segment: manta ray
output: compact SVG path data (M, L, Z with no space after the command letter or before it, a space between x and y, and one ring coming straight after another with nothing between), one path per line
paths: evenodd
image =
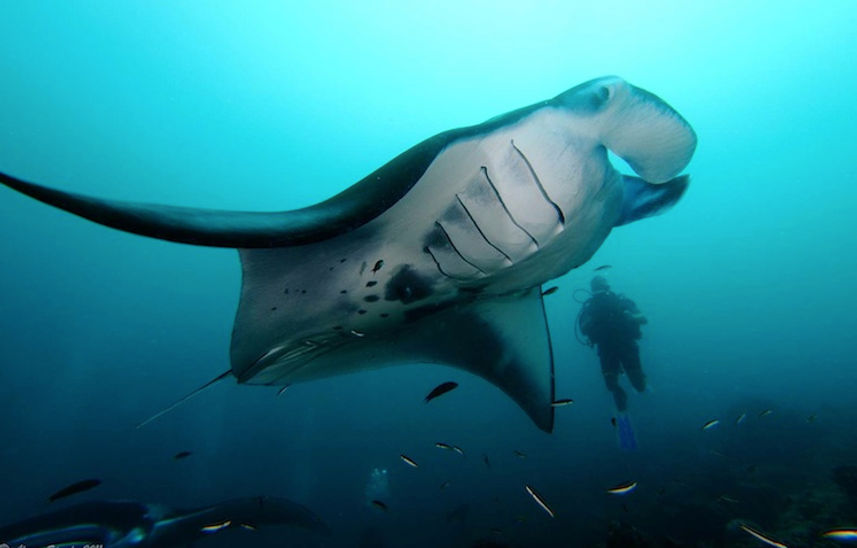
M231 339L231 371L239 383L283 386L322 377L407 362L439 363L457 367L487 379L515 400L541 430L553 429L554 372L552 350L540 285L586 263L614 228L663 211L682 196L690 179L680 174L690 160L698 141L692 127L662 99L617 77L604 77L578 85L554 97L493 118L481 124L445 131L416 145L335 196L306 208L277 212L236 212L111 201L58 190L0 173L0 182L24 194L100 224L145 236L193 245L238 248L243 272L241 294ZM637 176L622 174L610 162L608 150L625 160Z
M198 540L227 529L255 530L261 527L290 525L327 535L329 531L325 523L307 508L287 499L276 497L251 497L225 501L214 505L182 511L157 504L147 504L131 501L94 501L81 503L0 527L0 546L48 546L65 547L102 546L106 548L185 547Z

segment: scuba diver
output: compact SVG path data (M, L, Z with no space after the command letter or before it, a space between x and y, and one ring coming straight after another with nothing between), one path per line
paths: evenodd
M619 376L624 371L632 385L639 393L646 389L646 379L641 366L637 341L641 336L640 326L648 322L630 298L612 292L606 279L602 276L595 276L591 281L592 296L583 305L577 319L577 326L586 338L583 342L589 346L597 346L602 372L607 389L612 393L619 416L618 428L622 447L630 449L637 446L626 414L627 404L627 395L619 384Z

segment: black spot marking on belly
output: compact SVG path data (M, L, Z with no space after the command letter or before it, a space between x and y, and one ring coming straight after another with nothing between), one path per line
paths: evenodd
M380 298L379 296L375 295L368 295L364 297L364 301L369 302L377 302Z
M366 287L372 287L376 285L377 285L378 282L373 280L366 283Z
M360 309L356 312L361 315L366 314L367 311L364 309Z
M347 294L348 291L344 289L340 291L340 294Z
M387 313L381 313L380 316L381 318L385 318L389 317L389 314Z
M432 284L429 279L421 275L410 267L411 266L406 264L400 266L395 272L385 287L385 300L390 301L400 301L404 304L408 304L414 302L427 298L433 294Z

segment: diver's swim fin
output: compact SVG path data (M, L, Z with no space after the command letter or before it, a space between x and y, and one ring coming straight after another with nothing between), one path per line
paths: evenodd
M621 449L628 451L632 451L637 449L637 442L631 424L629 416L624 413L618 415L617 420L617 428L619 445Z

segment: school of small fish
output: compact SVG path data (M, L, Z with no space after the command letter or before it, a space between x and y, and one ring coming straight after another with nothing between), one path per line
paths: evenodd
M50 502L94 489L102 483L100 479L86 479L68 485L52 494L49 498ZM763 544L777 548L788 548L785 544L768 535L757 528L746 523L740 523L739 528ZM841 528L829 530L821 534L822 538L843 542L857 542L857 529ZM524 484L524 490L542 511L552 518L556 517L556 513L544 497L529 484ZM637 481L627 481L605 489L606 493L612 495L628 495L637 489L638 485ZM458 387L457 383L449 381L436 386L425 398L426 403ZM233 520L225 520L220 522L208 524L201 528L201 532L214 533L233 526ZM459 446L444 442L437 442L433 445L439 449L456 453L465 457L464 450ZM389 506L383 500L373 499L370 505L385 513L389 511ZM419 468L419 464L411 457L403 453L399 455L403 463L412 468ZM713 429L719 425L721 421L715 418L704 422L700 429L704 431ZM565 407L575 402L571 399L557 399L550 404L554 407ZM737 500L724 494L716 500L733 506L741 503ZM173 456L173 460L181 460L193 455L191 451L183 450ZM747 413L741 413L735 421L736 426L746 422ZM239 522L235 525L248 530L256 530L255 525ZM759 419L773 414L773 409L766 409L758 413ZM516 449L511 452L520 459L526 459L527 453ZM483 454L482 460L487 469L491 470L491 463L487 454ZM440 484L440 489L444 490L450 485L450 481L446 480ZM751 473L755 470L756 466L751 464L746 470ZM611 424L616 427L616 417L611 417ZM815 415L811 415L806 422L815 421ZM658 491L658 495L663 495L665 489L661 487ZM282 394L288 386L284 386L277 394ZM380 268L382 261L378 261L375 268ZM628 511L627 506L623 505L624 511ZM496 529L498 535L503 533ZM521 522L526 518L520 517Z

